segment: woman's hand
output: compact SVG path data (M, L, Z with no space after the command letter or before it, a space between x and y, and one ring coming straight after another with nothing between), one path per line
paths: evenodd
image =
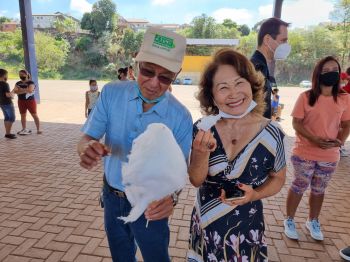
M238 186L240 190L244 191L245 193L243 197L243 198L232 200L226 198L226 194L224 190L222 189L221 191L220 200L224 203L231 206L243 205L250 202L258 200L258 192L256 191L249 185L244 184L240 183Z
M192 148L193 152L200 153L205 153L212 152L216 149L217 143L215 138L210 130L207 131L199 130L193 142Z
M332 141L318 137L313 137L311 140L312 143L323 149L327 149L331 148L335 146L334 143L334 141Z

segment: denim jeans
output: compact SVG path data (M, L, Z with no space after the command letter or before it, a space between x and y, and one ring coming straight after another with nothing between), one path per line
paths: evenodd
M126 198L120 197L112 192L104 185L103 191L104 213L105 230L107 235L111 254L114 262L136 262L135 253L136 255L136 243L138 246L143 256L144 262L170 262L168 251L169 239L170 234L168 224L168 219L164 219L156 221L150 221L147 228L146 227L147 220L146 220L144 214L137 220L131 223L124 224L124 221L117 218L121 216L127 216L131 210L131 206L129 202Z
M1 110L2 109L4 116L4 121L11 122L13 123L15 120L15 112L14 105L11 103L12 104L0 105Z

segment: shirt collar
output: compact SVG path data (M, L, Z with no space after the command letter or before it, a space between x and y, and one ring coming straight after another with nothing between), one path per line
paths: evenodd
M129 94L129 101L133 100L138 98L138 86L137 82L135 82L132 89L131 90Z
M168 108L169 100L169 96L170 96L169 92L166 92L165 95L164 99L157 103L147 112L146 113L150 112L154 112L158 114L160 116L164 118L166 115ZM139 92L137 83L136 82L131 91L129 95L129 101L135 100L138 99L142 104L142 101L140 97L139 99L138 92Z

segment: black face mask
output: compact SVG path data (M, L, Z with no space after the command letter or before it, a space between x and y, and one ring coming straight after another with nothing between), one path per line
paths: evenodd
M26 77L24 76L20 76L20 79L23 81L27 80L26 79Z
M335 71L331 72L329 72L322 74L321 74L319 79L321 84L325 85L326 86L333 86L339 82L339 72Z

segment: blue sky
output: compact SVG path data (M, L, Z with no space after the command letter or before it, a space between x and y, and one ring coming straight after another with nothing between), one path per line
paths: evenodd
M251 27L257 22L271 16L273 7L273 0L143 0L127 0L121 1L117 0L113 0L117 6L117 12L126 18L142 18L154 23L189 23L193 17L197 16L203 13L214 17L219 23L225 18L230 18L240 24L247 24ZM282 19L292 23L292 27L300 27L312 25L316 25L320 22L329 21L329 13L333 8L334 0L284 0L282 15ZM49 14L57 11L70 14L77 18L81 18L82 14L91 10L91 6L98 0L32 0L32 10L33 14ZM17 0L0 0L0 14L8 17L19 18L19 9ZM318 11L311 12L316 6Z

